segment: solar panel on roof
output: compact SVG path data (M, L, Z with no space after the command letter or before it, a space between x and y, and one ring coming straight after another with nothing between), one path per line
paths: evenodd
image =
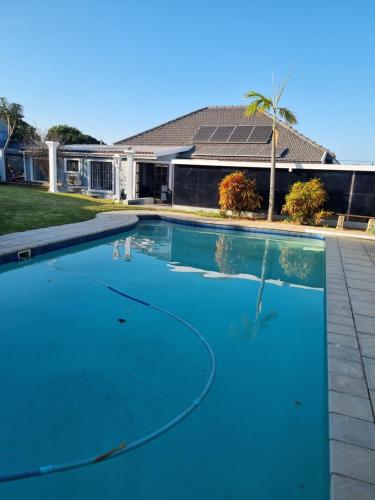
M248 138L254 127L252 126L237 126L231 135L228 140L228 143L246 143Z
M227 145L229 146L224 146L219 149L218 148L217 155L220 156L236 156L238 151L238 150L242 148L242 146L236 145Z
M233 131L234 130L234 126L221 126L217 128L217 129L210 138L208 142L215 142L219 143L226 142L229 137Z
M247 141L249 143L266 143L269 141L272 131L272 127L270 126L255 126L250 136Z
M196 134L194 136L192 140L194 142L208 142L208 141L217 128L216 126L202 126L204 127L200 127Z
M200 156L198 155L206 156L216 155L218 149L220 149L221 145L220 147L216 145L206 145L204 146L198 147L194 152L192 156Z
M251 145L241 146L239 153L240 156L258 156L259 152L265 147L263 145L253 144Z

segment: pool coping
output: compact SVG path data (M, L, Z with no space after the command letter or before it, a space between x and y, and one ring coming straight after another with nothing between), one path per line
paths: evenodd
M99 214L89 221L28 231L0 236L0 264L18 261L18 252L29 248L33 256L117 234L135 228L140 220L161 220L185 225L215 229L324 240L326 244L326 336L327 348L328 396L331 500L369 500L375 498L375 287L375 241L314 232L265 228L237 224L233 221L214 221L183 214L145 213L108 212Z

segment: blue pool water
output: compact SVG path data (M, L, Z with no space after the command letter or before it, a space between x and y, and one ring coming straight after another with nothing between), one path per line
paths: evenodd
M0 474L98 455L122 443L141 437L176 416L200 392L209 375L210 359L199 341L181 322L110 291L101 282L175 313L199 329L216 352L217 372L213 387L199 408L177 427L150 444L121 457L94 466L49 476L0 484L1 500L49 499L214 500L324 500L328 498L328 471L324 304L324 245L318 240L269 236L190 227L163 222L143 221L133 231L98 242L47 254L24 263L0 267L0 309L1 313L0 350Z

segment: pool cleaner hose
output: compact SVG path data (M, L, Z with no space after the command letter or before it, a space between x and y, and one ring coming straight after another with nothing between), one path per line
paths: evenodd
M7 474L0 474L0 482L6 482L18 480L60 472L66 471L95 464L118 457L134 450L156 439L164 434L180 423L192 413L201 403L206 396L213 385L216 369L216 361L214 352L210 345L203 335L196 328L179 316L165 309L130 295L107 284L89 275L80 272L76 272L53 265L52 267L58 270L72 272L93 280L103 286L112 293L116 293L124 298L155 310L173 319L183 325L188 329L196 336L207 351L210 361L210 370L208 378L204 386L201 391L184 410L179 413L166 423L148 434L127 444L122 443L97 456L88 457L80 460L57 464L43 465L33 469L20 471Z

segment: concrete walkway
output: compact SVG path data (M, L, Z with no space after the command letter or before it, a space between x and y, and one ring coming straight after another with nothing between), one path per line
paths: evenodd
M4 235L0 236L0 264L17 261L18 259L18 252L30 249L32 256L65 247L77 244L118 233L122 230L126 230L136 226L138 219L135 215L128 214L125 212L109 212L99 214L93 219L82 222L32 230Z
M331 492L331 500L375 500L375 314L375 242L337 238L326 238L326 274L329 390Z

